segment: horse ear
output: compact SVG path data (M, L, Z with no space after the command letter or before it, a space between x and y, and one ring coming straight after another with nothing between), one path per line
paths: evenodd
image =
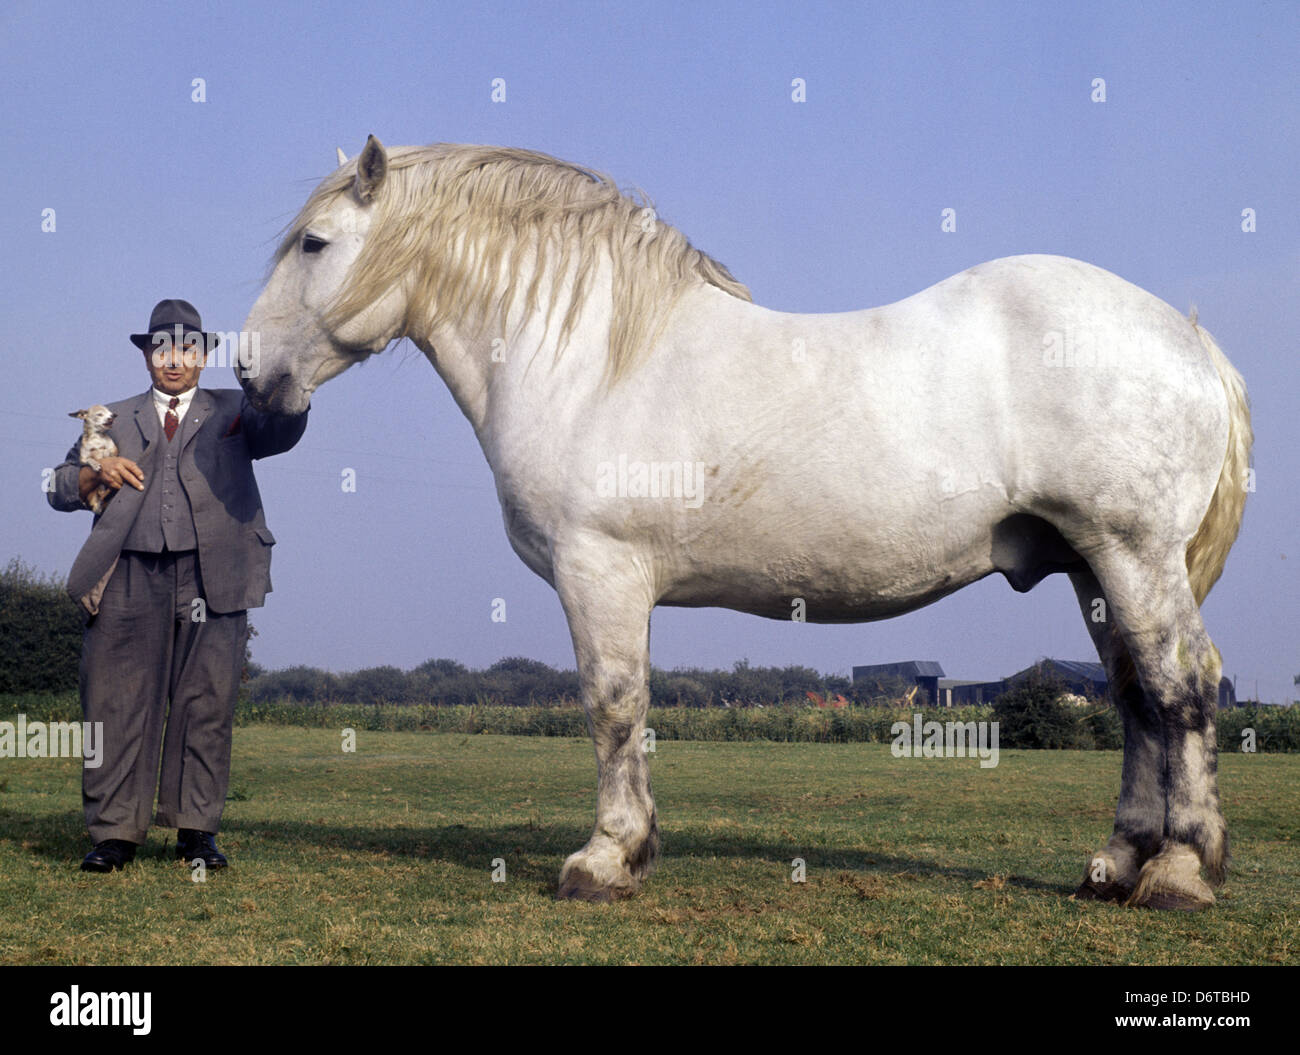
M346 154L341 147L336 147L338 163L340 167L346 164L348 159Z
M385 178L387 169L387 157L385 149L379 140L372 133L357 160L357 171L355 188L358 199L363 203L368 203L374 200Z

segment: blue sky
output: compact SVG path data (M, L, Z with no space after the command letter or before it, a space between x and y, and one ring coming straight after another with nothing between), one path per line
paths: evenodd
M758 302L781 310L840 311L895 301L979 261L1020 252L1054 252L1098 263L1186 311L1192 305L1246 379L1253 403L1258 484L1224 575L1203 611L1241 694L1289 700L1300 664L1298 360L1300 4L1083 4L1066 13L1036 4L643 4L626 13L607 4L107 5L8 2L0 15L0 125L7 148L0 213L0 318L8 396L0 410L0 485L9 497L0 526L0 555L65 573L89 527L90 514L57 514L45 504L40 477L78 436L68 411L142 392L149 381L128 338L163 296L193 300L211 329L239 328L257 294L277 235L343 147L353 155L372 131L388 145L450 141L527 146L600 169L653 198L659 213L748 284ZM268 521L278 538L268 607L253 612L255 659L273 668L302 662L338 670L449 655L477 667L511 654L572 666L568 633L554 591L520 564L504 537L490 472L465 421L429 364L405 342L319 390L303 443L257 469ZM930 608L887 622L835 628L772 622L717 610L656 612L651 655L658 666L796 663L845 674L854 663L936 658L951 677L1000 678L1044 656L1095 658L1067 580L1057 575L1024 596L992 577ZM357 469L357 493L340 490L341 468ZM957 210L957 232L940 232L942 209ZM507 599L507 623L490 621L495 597ZM807 81L807 102L791 101L793 78ZM1257 231L1241 231L1242 209L1255 209ZM1105 78L1106 102L1090 101L1095 77ZM506 101L491 101L492 79L505 79ZM206 102L192 102L193 78L205 79ZM57 230L42 232L43 210L53 208ZM214 370L204 385L234 385Z

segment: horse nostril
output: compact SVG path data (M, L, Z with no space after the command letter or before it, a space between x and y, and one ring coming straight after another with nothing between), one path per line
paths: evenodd
M290 374L284 371L270 384L265 377L253 378L239 377L240 383L253 406L260 411L273 411L281 404L281 394L291 380Z

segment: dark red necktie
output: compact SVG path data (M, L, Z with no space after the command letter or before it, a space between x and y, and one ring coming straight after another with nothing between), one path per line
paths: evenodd
M178 426L178 418L174 410L178 405L179 401L178 397L173 396L170 400L164 422L165 433L169 442L171 441Z

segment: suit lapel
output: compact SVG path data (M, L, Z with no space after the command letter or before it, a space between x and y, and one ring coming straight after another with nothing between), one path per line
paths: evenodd
M191 400L182 428L180 439L182 447L188 446L193 440L198 430L212 415L215 403L213 397L206 391L198 388Z
M163 433L153 401L152 388L138 400L135 412L135 419L141 439L141 452L149 449L150 445L163 437Z

